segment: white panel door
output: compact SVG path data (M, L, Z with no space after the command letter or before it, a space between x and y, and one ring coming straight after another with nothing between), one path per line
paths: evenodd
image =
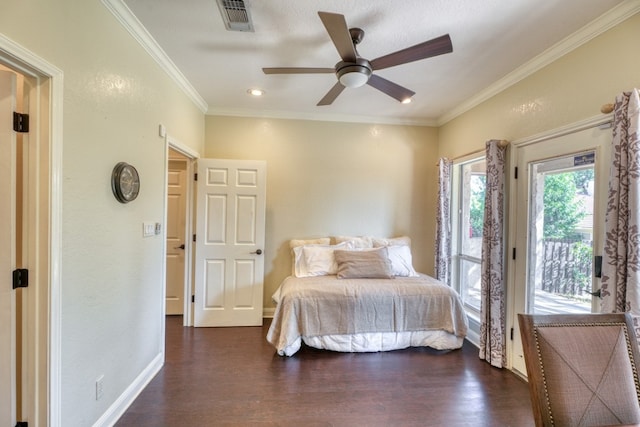
M15 293L12 288L12 272L15 268L15 176L16 140L12 125L15 108L16 78L15 74L7 71L0 71L0 247L0 426L11 426L16 425L16 394L15 390L16 380L15 372L16 362L15 335Z
M259 161L200 159L198 163L197 202L197 232L195 256L195 291L194 326L262 326L263 298L266 186L266 162Z
M168 177L168 186L166 240L167 249L166 262L166 315L181 315L184 311L185 261L186 235L186 211L188 178L187 173L187 162L182 160L169 160Z

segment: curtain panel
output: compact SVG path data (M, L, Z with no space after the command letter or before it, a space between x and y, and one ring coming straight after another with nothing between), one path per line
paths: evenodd
M446 158L441 158L438 163L438 191L437 212L436 235L435 271L437 279L451 286L451 264L452 238L450 205L451 201L451 177L452 161Z
M640 335L640 138L639 134L640 110L640 94L637 88L632 91L620 94L616 97L613 122L612 161L609 177L609 187L605 223L605 246L603 258L601 289L602 302L601 311L605 313L620 312L630 312L633 316L636 333Z
M506 166L505 162L507 141L490 140L486 144L486 181L483 238L481 257L481 305L480 348L479 357L496 367L503 368L506 364L505 298L504 263L504 199Z

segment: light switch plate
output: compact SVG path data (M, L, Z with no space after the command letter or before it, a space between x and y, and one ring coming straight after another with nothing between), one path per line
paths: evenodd
M143 237L147 237L155 235L155 223L148 222L144 222L143 225Z
M96 380L96 400L100 400L103 396L104 392L104 385L103 383L104 379L104 375L100 375Z

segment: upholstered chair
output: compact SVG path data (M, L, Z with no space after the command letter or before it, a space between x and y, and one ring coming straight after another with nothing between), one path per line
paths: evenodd
M640 423L640 385L639 374L640 354L631 316L625 314L532 315L518 314L531 398L536 426L559 426L563 427L632 424Z

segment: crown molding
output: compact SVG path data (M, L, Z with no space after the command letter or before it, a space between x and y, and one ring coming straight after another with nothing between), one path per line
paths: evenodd
M101 0L105 6L116 18L121 24L140 44L147 52L173 80L203 113L206 113L208 109L208 104L193 87L190 83L155 40L122 0Z
M246 117L280 119L307 120L331 122L363 123L414 126L433 127L437 127L438 123L434 120L425 119L387 118L371 116L348 115L340 114L327 114L319 115L311 113L307 113L287 111L279 111L232 109L209 109L206 114L218 116Z
M465 102L439 117L437 121L437 126L441 126L468 111L555 61L639 12L640 12L640 0L628 0L611 9L582 28L529 61L478 93Z

